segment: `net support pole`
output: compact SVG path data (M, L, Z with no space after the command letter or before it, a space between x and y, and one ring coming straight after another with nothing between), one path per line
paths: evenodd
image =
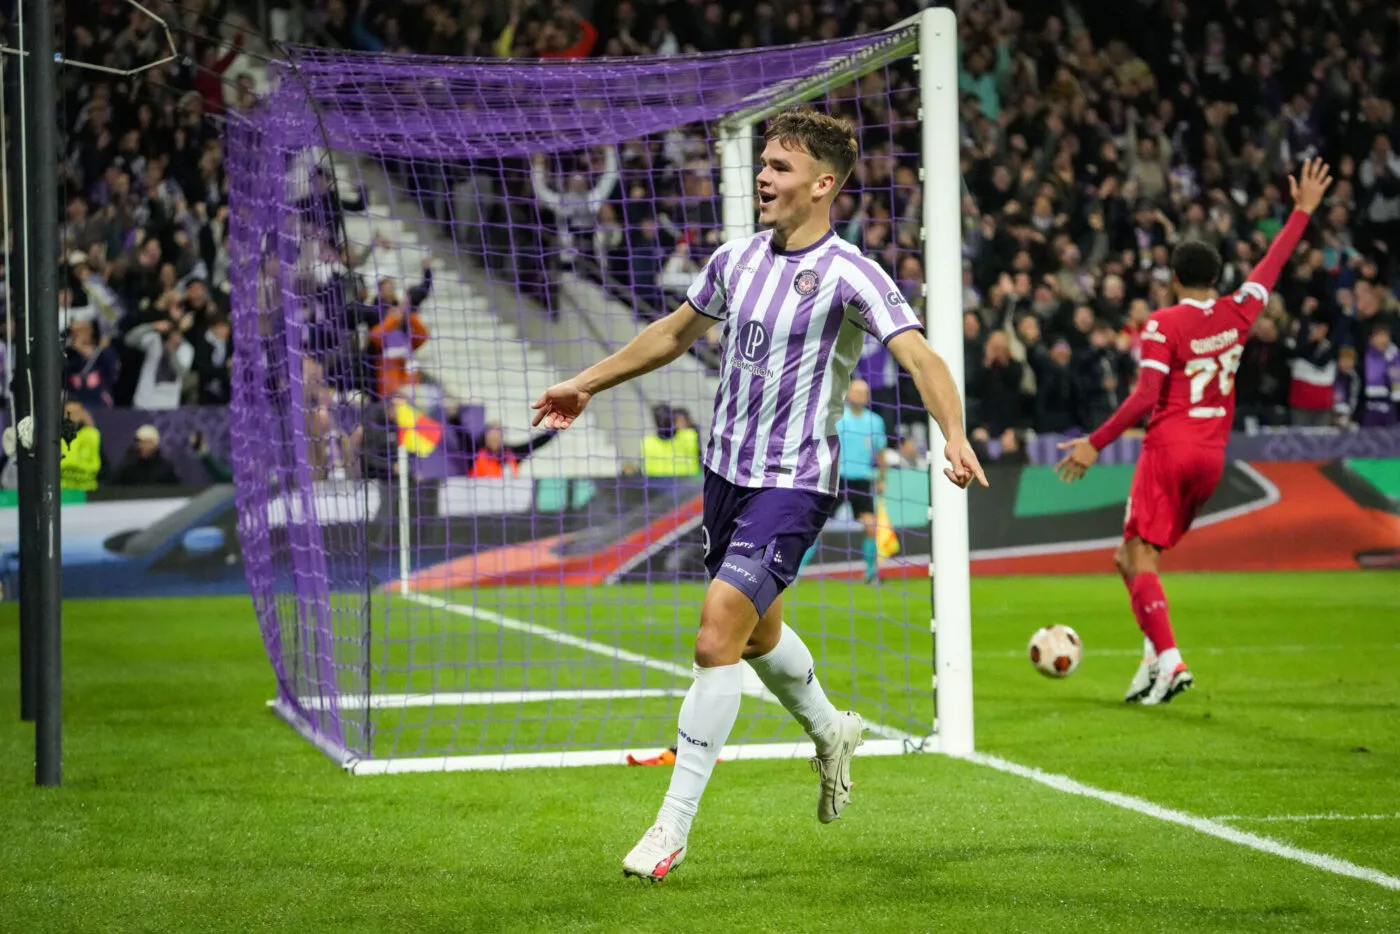
M38 574L38 702L36 729L36 785L53 786L61 785L61 558L60 535L61 350L58 304L58 216L57 205L56 64L54 58L54 3L50 0L25 0L27 52L22 67L26 69L27 164L33 167L26 196L30 199L28 309L32 331L29 335L35 452L39 505L37 523L42 554Z
M8 229L13 242L7 243L11 259L7 280L7 313L14 323L11 395L16 420L31 413L28 373L29 347L26 282L28 237L26 164L22 58L7 56L4 62L5 156L7 173L6 205ZM39 497L32 451L17 445L18 468L18 522L19 560L18 593L19 605L20 713L22 721L35 722L38 708L37 641L39 579L38 569L42 554L37 528ZM22 17L16 17L11 24L10 45L15 49L23 48Z
M752 149L753 122L748 119L735 122L726 122L720 126L718 145L721 174L721 217L724 242L752 235L755 227L754 204L755 176Z
M965 401L961 307L962 245L957 73L958 54L956 16L949 8L929 8L920 13L918 60L922 112L924 261L926 332L932 349L945 359L959 392ZM934 607L936 724L941 752L962 756L974 751L968 509L967 494L946 480L936 468L931 470L932 544ZM930 424L931 460L939 461L945 440L935 422Z
M410 593L409 577L411 572L410 547L411 525L409 479L410 468L409 451L405 445L399 445L397 449L398 526L399 574L400 594L406 596Z

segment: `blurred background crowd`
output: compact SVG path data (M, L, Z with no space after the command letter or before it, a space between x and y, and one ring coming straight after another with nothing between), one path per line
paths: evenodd
M959 4L963 222L963 321L970 427L990 458L1021 457L1027 435L1092 430L1134 387L1139 331L1152 310L1170 303L1170 248L1184 238L1210 240L1227 260L1220 291L1237 288L1290 211L1287 177L1306 157L1325 156L1338 179L1248 340L1236 382L1239 427L1397 424L1400 419L1400 117L1400 6L1386 0L1148 0L1053 2L979 0ZM552 59L712 52L849 36L883 28L918 10L910 0L857 3L838 0L621 0L615 3L557 0L259 0L153 0L147 6L174 26L174 60L128 75L60 68L63 285L58 312L66 330L65 386L74 414L122 406L148 410L228 404L232 361L224 127L230 113L250 108L266 84L267 31L347 50ZM696 127L521 166L495 201L450 172L426 192L425 207L455 228L461 253L488 265L548 259L511 271L522 287L547 295L560 269L594 278L649 317L669 311L722 236L718 170L710 129ZM883 265L912 299L921 288L918 100L910 71L890 67L832 94L827 106L857 123L865 158L835 212L836 231ZM326 393L392 394L417 376L390 347L401 336L413 351L432 337L414 312L433 287L430 262L416 287L364 280L356 248L329 235L310 290L325 295L340 325L360 334L351 351L318 362ZM67 56L125 72L172 54L151 18L124 0L68 0L58 44ZM873 340L860 367L895 448L913 458L922 435L915 394ZM360 193L336 191L321 177L310 197L330 214L364 209ZM716 332L696 354L716 367ZM132 439L133 457L152 450L149 432ZM100 465L104 483L123 475L116 464Z

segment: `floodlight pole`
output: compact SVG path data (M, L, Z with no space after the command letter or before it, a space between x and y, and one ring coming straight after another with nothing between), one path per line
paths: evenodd
M58 786L62 781L61 628L60 454L62 410L61 349L58 301L57 117L53 0L24 0L26 50L21 66L25 70L26 164L32 168L27 189L19 195L30 201L26 313L30 322L28 373L32 374L33 460L37 482L37 531L41 556L37 578L37 667L38 693L35 780L39 786Z
M9 261L7 271L7 313L15 328L10 342L14 350L11 369L13 380L9 388L15 414L22 415L31 412L28 372L29 349L26 284L27 274L27 168L25 159L24 90L21 59L7 54L3 61L6 146L6 197ZM19 459L17 512L19 552L18 595L19 608L20 714L22 721L35 722L38 708L37 648L38 592L38 569L42 554L37 533L38 492L32 452L17 443L15 456ZM22 18L12 20L9 42L15 49L23 45Z

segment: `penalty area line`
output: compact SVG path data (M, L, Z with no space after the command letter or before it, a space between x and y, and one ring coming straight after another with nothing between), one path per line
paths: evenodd
M1034 781L1064 793L1090 798L1169 823L1176 824L1222 840L1300 863L1319 870L1372 883L1393 890L1400 890L1400 878L1332 856L1303 849L1266 837L1229 826L1213 819L1201 817L1159 805L1144 799L1087 785L1065 776L1018 764L992 755L972 753L957 758Z

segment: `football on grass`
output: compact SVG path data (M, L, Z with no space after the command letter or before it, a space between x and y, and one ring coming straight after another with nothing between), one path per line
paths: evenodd
M1082 643L1076 632L1068 626L1057 624L1040 628L1032 636L1028 649L1030 660L1041 673L1050 677L1063 678L1074 672L1080 663L1082 651Z

